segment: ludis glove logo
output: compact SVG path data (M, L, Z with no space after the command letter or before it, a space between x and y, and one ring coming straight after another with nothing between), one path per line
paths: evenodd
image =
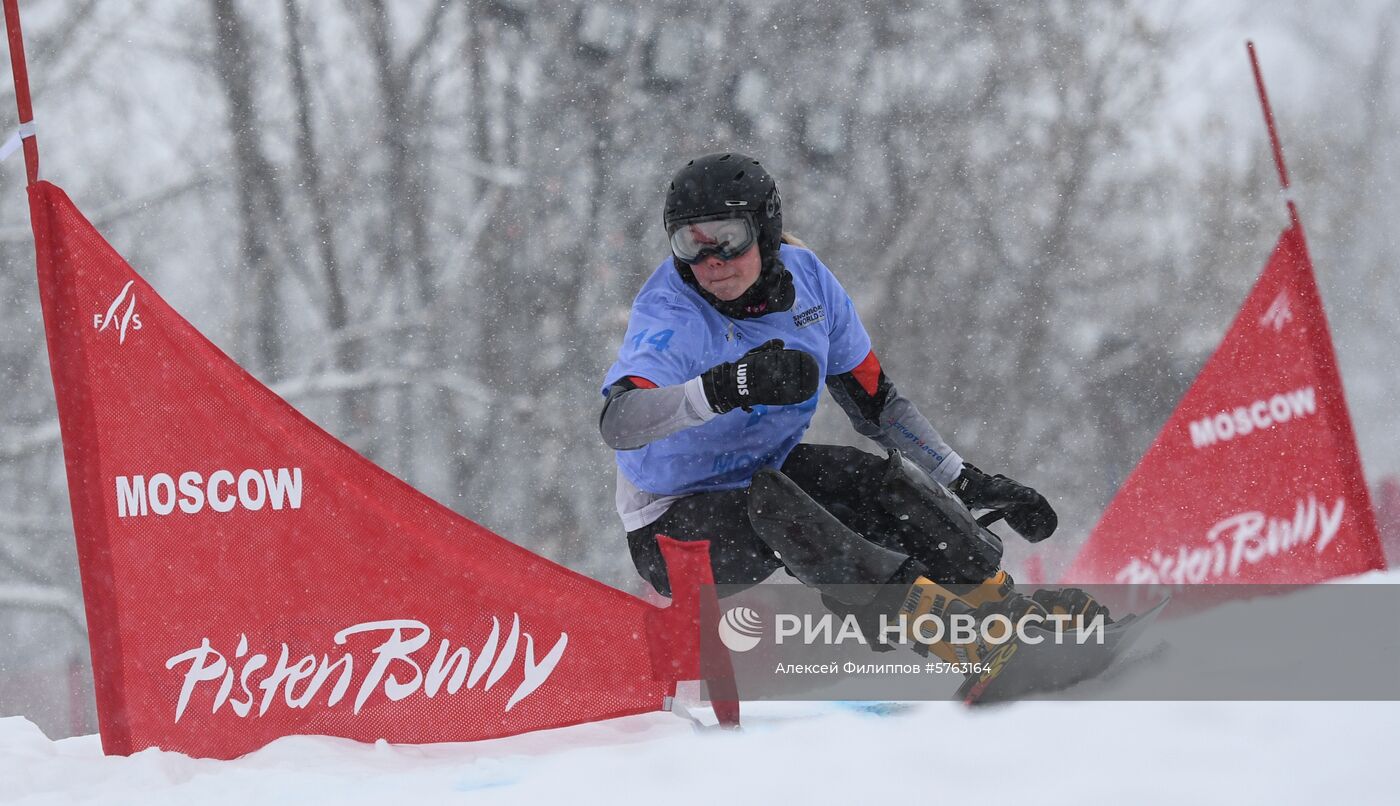
M740 606L728 610L718 624L718 632L722 642L732 652L745 652L754 648L760 642L762 631L762 619L752 608Z
M134 282L129 279L104 313L93 314L93 327L99 332L107 331L109 328L118 334L118 343L123 345L129 331L134 331L142 329L141 317L136 311L137 295L132 289Z

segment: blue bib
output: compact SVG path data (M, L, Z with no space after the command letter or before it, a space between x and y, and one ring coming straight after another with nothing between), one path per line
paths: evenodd
M669 257L655 270L633 303L628 328L616 361L606 374L603 391L626 376L639 376L661 387L682 384L720 363L733 361L771 339L782 338L787 348L801 350L815 356L824 377L852 371L870 353L870 341L851 300L829 269L811 251L783 244L779 256L794 278L795 302L789 310L736 321L720 314L679 277ZM779 468L806 431L818 403L819 392L806 401L790 406L754 406L752 411L733 410L697 427L687 428L635 450L615 452L622 474L641 490L663 496L748 487L754 472L761 467Z

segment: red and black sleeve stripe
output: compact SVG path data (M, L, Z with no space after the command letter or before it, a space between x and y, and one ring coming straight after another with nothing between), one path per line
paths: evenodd
M880 414L884 409L894 391L893 384L884 372L876 355L872 350L860 364L849 372L827 377L827 383L837 385L857 408L861 417L868 422L878 424Z

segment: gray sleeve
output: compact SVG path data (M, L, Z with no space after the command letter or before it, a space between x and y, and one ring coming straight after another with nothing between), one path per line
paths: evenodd
M827 387L833 398L846 412L856 430L885 448L896 450L917 464L942 485L950 485L962 471L963 459L951 448L934 427L918 410L912 402L900 396L891 383L881 391L879 405L869 398L858 402L852 392L860 394L858 387L829 379Z
M685 428L701 425L717 416L710 407L703 390L701 379L697 377L683 384L653 388L626 388L616 385L610 391L600 419L600 430L605 443L614 450L634 450Z

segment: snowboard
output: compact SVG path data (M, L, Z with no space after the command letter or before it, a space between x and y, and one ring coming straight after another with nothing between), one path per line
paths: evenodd
M1045 638L1039 643L1026 643L1019 640L1008 641L987 657L987 668L978 674L970 675L958 689L955 697L970 706L1004 702L1034 694L1059 690L1097 676L1109 668L1147 629L1170 601L1168 597L1141 614L1131 614L1104 627L1104 641L1077 644L1072 636L1067 642L1054 643L1052 631L1044 631ZM1040 629L1031 627L1027 633Z

